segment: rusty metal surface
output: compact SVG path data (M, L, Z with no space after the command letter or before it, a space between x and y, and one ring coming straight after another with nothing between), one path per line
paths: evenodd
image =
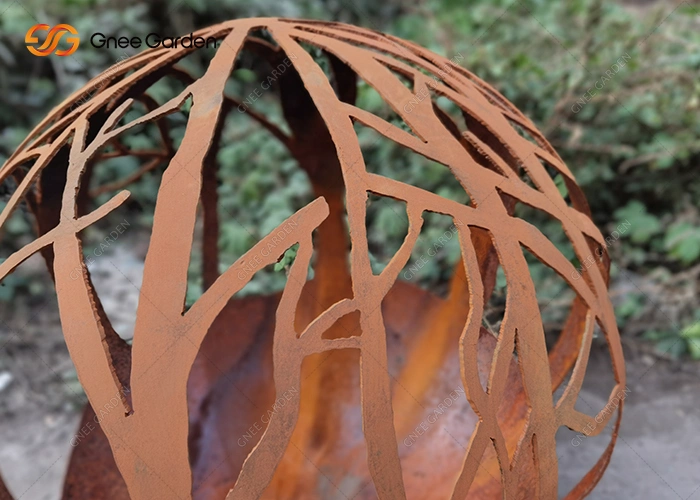
M591 436L601 431L615 413L604 408L595 416L573 409L583 380L596 323L608 342L617 384L610 399L625 386L624 360L608 293L609 264L604 240L570 171L533 124L498 92L466 70L410 42L352 26L303 20L252 19L230 21L196 33L223 39L204 75L196 79L176 64L193 49L152 49L106 71L106 82L90 100L74 106L82 90L51 111L0 170L0 182L12 176L19 185L0 216L0 228L23 200L36 217L39 236L0 264L0 280L33 254L41 251L53 272L66 344L93 409L119 407L101 416L100 430L76 448L69 470L63 498L331 498L338 494L350 498L557 498L556 432L562 425ZM220 223L216 208L216 158L223 120L240 102L224 95L224 87L241 51L250 51L274 66L286 58L292 64L279 80L281 107L291 135L250 109L248 113L288 148L311 180L316 198L219 275L216 245ZM164 163L131 347L118 337L103 310L85 264L78 233L123 205L140 174L89 193L86 178L108 144L117 144L121 135L146 122L157 123L162 133L162 150L143 165L141 174ZM472 205L462 205L426 190L368 172L354 128L354 121L451 170L470 197ZM398 280L421 230L425 210L447 215L460 222L458 233L462 254L445 300ZM365 223L368 193L406 201L410 229L401 247L380 275L371 271ZM522 247L558 273L577 294L557 344L548 353L534 287ZM462 447L432 433L415 448L401 449L402 440L423 416L428 403L456 386L464 389ZM274 263L294 244L300 244L281 295L230 300L255 274L242 272L253 258L258 268ZM516 201L534 207L559 220L580 262L592 262L576 280L577 270L537 228L512 214ZM188 270L199 203L204 213L204 293L188 311L184 307ZM505 316L497 337L481 327L485 301L491 295L499 262L505 272L508 291ZM371 85L406 124L410 132L355 106L357 79ZM608 450L567 498L582 498L595 486L610 459L623 409L620 403ZM162 118L180 109L190 96L193 102L182 144L172 147ZM160 106L148 96L149 87L168 74L187 85L179 95ZM434 103L442 95L460 108L466 129ZM320 48L330 61L332 81L301 43ZM260 417L261 409L274 408L258 432L241 446L240 437ZM121 120L136 100L146 103L149 112L128 123ZM571 204L562 197L545 165L564 176ZM282 246L273 241L278 230L294 227ZM112 199L97 207L93 202L98 193L112 193ZM567 387L557 402L552 395L571 372ZM48 173L62 173L65 182L44 182ZM307 268L315 254L315 279L307 282ZM139 154L117 146L115 155Z

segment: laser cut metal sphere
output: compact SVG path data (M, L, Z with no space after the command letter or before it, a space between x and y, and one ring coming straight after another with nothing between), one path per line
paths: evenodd
M609 447L567 498L581 498L590 492L606 468L616 439L623 402L610 406L626 381L618 330L608 295L609 262L603 238L569 169L533 124L498 92L463 68L412 43L391 36L343 24L281 19L245 19L225 22L194 34L222 40L203 76L193 77L177 63L195 48L150 49L116 65L51 111L0 170L0 181L13 176L18 186L0 216L1 226L23 200L36 218L37 238L0 264L1 279L34 253L42 252L53 273L65 340L90 403L82 423L100 422L74 449L64 491L66 498L407 498L556 498L558 485L555 434L562 425L587 436L597 434L617 414ZM316 199L285 221L221 274L217 248L220 220L217 210L217 155L225 116L236 110L247 113L285 145L311 180ZM132 346L117 336L93 287L78 233L111 212L122 210L130 186L163 163ZM471 199L468 206L421 188L368 172L353 123L373 129L383 137L449 168ZM398 279L421 231L425 210L454 218L462 254L445 300ZM410 226L402 246L380 274L371 271L365 222L368 193L405 201ZM253 110L250 100L225 96L225 85L242 51L278 69L270 86L279 96L289 133ZM557 343L548 351L538 304L523 247L560 275L577 294ZM574 409L585 372L596 323L609 344L616 382L609 404L591 416ZM299 245L283 293L265 297L234 297L261 267L275 263L295 244ZM559 220L583 267L579 270L534 226L512 214L517 201ZM204 293L187 311L184 307L188 269L199 204L203 219ZM498 264L504 269L508 291L505 316L497 336L482 327L484 304L493 291ZM122 156L140 158L141 169L125 179L90 190L90 178L103 159ZM372 86L407 126L403 129L355 105L358 80ZM163 143L156 152L125 148L119 139L147 122L158 125ZM165 118L192 101L182 142L176 148L168 133ZM162 78L177 78L185 89L167 102L158 102L148 92ZM437 104L440 96L459 108L464 125ZM327 61L330 78L306 48L316 47ZM570 203L561 195L549 172L563 176ZM124 118L139 102L146 109L137 119ZM307 269L315 254L315 278L307 282ZM112 199L98 206L95 199L106 192ZM566 389L553 401L553 392L567 380Z

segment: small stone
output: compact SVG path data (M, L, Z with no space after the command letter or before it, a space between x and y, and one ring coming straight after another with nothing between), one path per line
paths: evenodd
M12 381L13 377L11 373L6 371L2 371L4 372L0 372L0 392L7 388Z

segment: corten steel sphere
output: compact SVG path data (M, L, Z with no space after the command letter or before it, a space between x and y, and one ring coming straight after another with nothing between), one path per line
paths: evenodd
M0 170L0 181L13 177L17 187L1 214L1 225L23 201L36 219L37 238L0 263L0 279L38 251L46 259L56 286L63 334L89 401L82 423L99 422L74 448L64 489L65 498L235 498L556 498L558 489L555 432L564 425L584 437L599 434L613 416L616 420L608 448L567 498L580 498L592 491L610 459L623 407L616 395L625 387L624 360L608 292L609 262L604 240L569 169L533 124L497 91L455 63L407 41L365 29L336 23L275 19L241 19L217 25L194 34L222 41L201 75L192 75L181 62L197 48L155 48L121 62L68 98L42 121ZM217 159L226 117L241 112L279 140L309 177L316 198L277 227L221 273L217 240L227 216L217 210ZM131 345L115 332L92 283L81 245L81 231L113 212L123 214L131 192L148 174L161 176ZM468 205L368 170L354 127L373 128L381 137L448 168L469 196ZM424 211L453 217L461 252L445 299L398 279L422 230ZM382 272L372 272L365 216L369 194L405 202L409 225L404 242ZM563 278L576 295L558 341L549 349L524 249ZM574 408L583 380L596 324L609 344L616 384L608 404L586 414ZM226 83L242 62L266 65L270 76L261 87L280 99L281 119L275 120L254 111L255 96L227 96ZM298 244L282 294L234 297L264 267L275 263ZM581 266L577 269L539 229L513 213L517 202L541 211L560 222ZM497 334L483 326L484 305L493 292L498 265L506 272L506 312ZM140 169L111 184L96 186L90 181L106 159L130 155L140 161ZM188 272L196 232L202 231L202 296L185 308ZM356 107L358 83L374 88L403 125ZM120 139L150 124L160 135L158 149L145 151ZM154 89L162 79L178 80L183 91L160 102ZM168 119L182 110L189 113L180 143L172 140ZM563 197L552 177L562 176L569 197ZM314 267L314 279L306 279L310 262ZM459 111L448 113L438 99Z

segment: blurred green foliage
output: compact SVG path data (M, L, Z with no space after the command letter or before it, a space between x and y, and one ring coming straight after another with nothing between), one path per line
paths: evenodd
M544 1L478 0L467 4L457 0L427 0L410 5L400 1L274 0L184 0L147 2L115 0L0 1L0 161L4 160L53 105L134 50L95 50L85 41L72 57L29 58L24 45L24 32L36 22L69 22L81 33L101 32L111 36L134 36L154 31L176 35L231 18L258 16L285 16L340 20L395 34L454 59L497 88L541 128L570 167L587 195L596 222L607 236L623 224L630 228L611 241L608 249L613 257L613 280L622 290L616 302L621 325L631 335L643 334L672 356L687 352L700 360L697 297L680 294L676 285L686 274L697 285L700 256L700 176L696 173L700 157L700 7L684 2L676 10L629 7L599 0ZM310 185L285 150L260 129L248 124L226 131L230 139L219 153L223 181L220 192L223 213L236 222L222 226L222 267L232 261L311 198ZM363 128L358 133L370 170L436 191L449 198L467 202L467 195L446 169L375 138ZM398 248L406 230L405 207L377 199L368 209L369 238L373 265L378 271ZM459 252L449 247L416 274L417 281L438 286L445 283ZM413 256L426 253L434 240L450 228L454 221L432 215ZM577 262L567 246L560 225L533 211L524 214L553 239L573 262ZM547 305L565 289L532 260L535 280L545 290L540 300ZM363 107L392 120L374 89L361 84L358 99ZM138 167L118 159L99 171L104 181L118 179ZM645 291L647 282L671 297L676 313L671 321L656 296ZM254 291L279 288L285 277L273 271L251 285ZM134 196L145 201L158 189L155 178L145 177ZM241 92L256 86L256 75L242 68L235 77ZM7 230L11 236L27 232L21 219ZM267 95L259 104L265 112L279 113ZM192 279L196 290L198 255L193 256ZM276 269L281 270L293 257L292 251ZM640 283L624 286L632 277Z

